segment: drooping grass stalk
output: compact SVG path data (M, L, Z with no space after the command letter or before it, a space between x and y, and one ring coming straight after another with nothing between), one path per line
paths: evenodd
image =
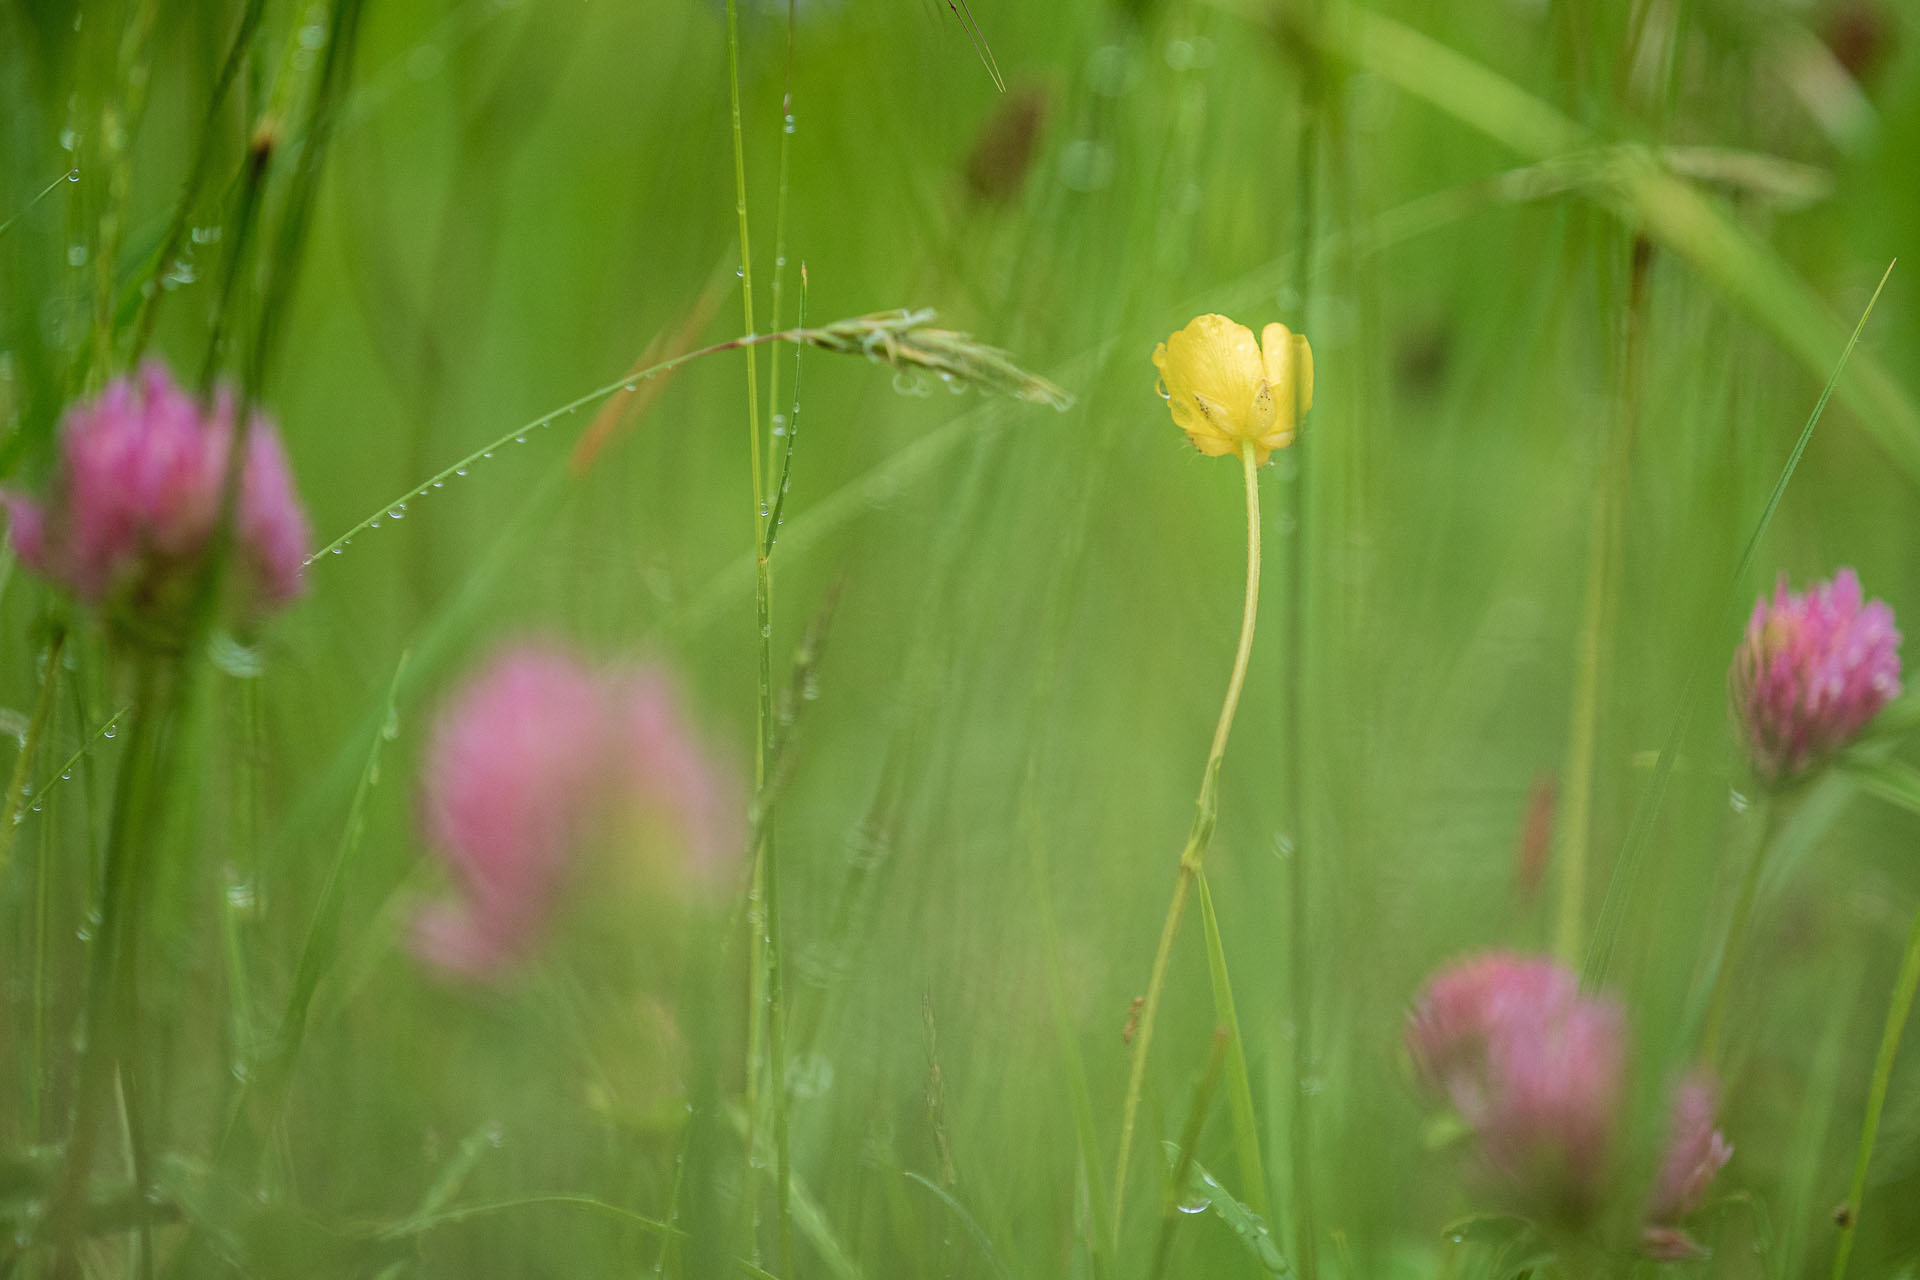
M1841 1210L1841 1235L1836 1250L1831 1280L1844 1280L1856 1233L1874 1145L1900 1042L1920 984L1920 912L1917 912L1909 933L1905 953L1888 1006L1882 1039L1877 1053L1848 1196Z
M753 903L748 913L753 933L752 986L764 986L764 1007L756 1004L749 1016L748 1121L743 1198L752 1201L757 1090L761 1067L755 1052L764 1016L768 1101L774 1140L777 1235L783 1274L794 1275L784 1051L784 993L782 988L778 861L775 824L761 801L767 788L774 727L771 553L766 534L770 511L764 478L755 350L747 350L746 391L756 565L755 602L758 691L755 751L755 807L760 816L754 850ZM750 336L756 327L740 89L738 2L728 0L728 73L744 326Z
M64 182L78 180L79 172L78 168L72 168L55 177L16 212L0 224L0 235L2 235Z
M1241 446L1247 518L1247 570L1241 629L1227 690L1203 772L1194 821L1179 860L1173 894L1157 948L1133 1044L1131 1069L1123 1109L1113 1192L1112 1228L1116 1251L1123 1222L1131 1151L1151 1044L1173 946L1193 881L1200 871L1216 823L1218 802L1218 777L1248 667L1257 615L1261 561L1261 539L1258 473L1251 441Z
M1763 809L1755 844L1746 865L1721 947L1705 1015L1699 1059L1704 1066L1715 1067L1721 1054L1721 1041L1734 971L1744 948L1770 847L1778 827L1780 806L1764 794L1758 802Z
M131 942L139 923L131 917L139 905L134 891L140 879L138 860L150 851L142 841L156 827L152 820L156 775L169 713L169 659L147 656L139 661L133 727L117 783L106 848L101 893L81 1017L81 1058L75 1090L74 1116L47 1222L56 1251L55 1279L77 1275L76 1233L85 1214L88 1181L101 1126L106 1120L125 1047L126 1021L137 1012L129 1007L130 965L137 953Z

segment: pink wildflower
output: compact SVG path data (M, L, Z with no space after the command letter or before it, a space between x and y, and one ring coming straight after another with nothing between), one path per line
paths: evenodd
M457 895L424 911L416 925L416 945L426 960L463 977L489 977L529 950L545 934L570 881L585 877L582 858L599 837L663 835L678 847L665 871L687 870L699 881L712 882L742 845L740 798L700 748L664 673L643 666L604 674L562 648L530 645L503 653L482 669L453 700L436 727L425 769L422 803L428 839L453 872ZM663 819L660 827L629 833L616 820L633 816ZM603 875L594 880L599 897L617 896L617 882ZM647 886L673 893L679 885L655 874ZM648 872L662 871L661 862L647 862Z
M1718 1094L1711 1076L1697 1071L1682 1079L1673 1094L1669 1138L1649 1203L1642 1248L1651 1256L1668 1261L1703 1256L1705 1251L1679 1228L1681 1223L1699 1208L1714 1178L1731 1157L1732 1147L1714 1125Z
M1407 1045L1422 1083L1447 1099L1477 1138L1485 1162L1534 1208L1576 1221L1589 1215L1599 1198L1621 1094L1625 1046L1624 1016L1613 1001L1581 996L1575 974L1550 960L1496 952L1462 961L1433 978L1414 1005L1406 1032Z
M62 426L60 456L50 493L43 502L17 494L0 495L11 516L11 538L22 563L65 586L85 601L150 621L179 607L212 537L219 512L235 416L231 397L223 392L210 407L178 387L160 363L148 363L136 377L116 378L95 399L71 407ZM250 420L235 521L235 555L246 606L254 611L277 609L298 596L310 535L281 443L271 421L257 412Z
M424 776L424 818L429 841L449 865L459 889L458 900L430 907L417 921L417 945L426 959L458 974L481 977L522 952L538 936L558 896L570 857L604 804L610 745L604 692L597 677L575 657L558 649L530 647L502 653L473 677L442 715L431 743Z
M1758 600L1728 676L1735 717L1757 774L1769 784L1784 782L1820 763L1853 739L1886 703L1900 694L1899 635L1891 609L1882 601L1864 601L1859 579L1851 568L1842 568L1829 583L1814 583L1804 594L1790 593L1783 575L1771 601Z
M709 883L719 879L736 861L746 840L741 817L746 805L727 773L716 768L683 715L671 680L656 667L633 667L620 674L614 715L622 754L621 776L615 782L624 792L624 802L667 818L684 853L681 862L698 880Z

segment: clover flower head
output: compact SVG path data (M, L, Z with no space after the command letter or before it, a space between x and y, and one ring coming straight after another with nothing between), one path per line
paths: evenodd
M458 975L485 976L524 951L537 939L557 899L571 859L602 809L610 753L604 689L598 676L578 657L556 646L532 645L503 652L482 668L455 696L436 724L423 775L422 809L428 842L452 872L458 894L451 900L429 907L416 922L416 946L424 958Z
M1468 959L1437 973L1417 998L1406 1027L1406 1043L1418 1078L1429 1092L1445 1099L1476 1137L1483 1161L1528 1207L1564 1220L1584 1220L1599 1201L1621 1098L1626 1040L1623 1012L1614 1001L1582 995L1573 972L1547 959L1495 951Z
M424 767L421 804L426 840L450 871L455 892L421 912L415 926L415 949L431 963L459 978L497 977L548 935L568 889L591 882L596 897L617 900L615 868L588 855L629 846L639 838L650 856L630 864L644 871L645 889L670 895L718 881L743 845L741 796L731 774L717 767L699 742L664 671L651 665L602 670L563 646L539 642L505 650L486 663L451 700L435 727Z
M1698 1070L1684 1077L1673 1091L1668 1140L1648 1205L1641 1247L1651 1256L1665 1260L1679 1260L1703 1256L1705 1251L1680 1228L1683 1221L1699 1209L1713 1180L1731 1157L1733 1149L1716 1126L1717 1088L1711 1076Z
M1200 315L1156 347L1152 357L1174 420L1201 452L1213 457L1239 453L1244 443L1252 444L1255 464L1265 464L1272 450L1288 447L1295 437L1301 416L1312 407L1313 356L1306 338L1275 322L1266 325L1257 343L1251 330L1219 314Z
M62 425L58 465L47 496L39 501L14 492L0 496L10 515L10 532L15 551L26 566L67 588L84 601L144 627L166 622L182 605L210 544L219 513L236 416L232 396L222 391L210 405L180 389L157 361L133 376L114 379L95 397L70 408ZM245 609L256 614L281 608L299 595L310 534L279 436L268 417L257 412L249 419L234 528L237 576Z
M1842 568L1830 582L1815 582L1803 593L1789 592L1783 575L1772 598L1757 601L1728 676L1736 724L1758 776L1768 784L1780 784L1808 772L1853 740L1882 707L1900 694L1899 635L1891 608L1880 600L1865 601L1859 579L1851 568Z

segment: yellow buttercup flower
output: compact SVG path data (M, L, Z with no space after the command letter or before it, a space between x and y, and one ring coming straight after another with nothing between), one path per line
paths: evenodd
M1265 464L1272 450L1291 445L1302 416L1312 404L1312 354L1307 339L1276 322L1266 325L1257 344L1251 330L1222 315L1200 315L1157 347L1152 355L1175 422L1201 452L1213 457L1239 453L1243 442L1252 442L1255 464Z

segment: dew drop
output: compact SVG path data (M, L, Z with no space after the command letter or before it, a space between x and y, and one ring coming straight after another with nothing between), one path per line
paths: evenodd
M367 523L367 529L376 529L380 527L381 520L377 518L372 518Z
M331 554L336 556L342 554L342 547L336 546L331 549Z
M463 466L456 469L456 475L462 477L469 475L469 469Z
M392 509L387 513L389 518L396 521L403 519L406 511L404 502Z
M514 443L524 445L527 440L527 436L523 433L514 437Z
M80 170L76 167L69 170L66 176L67 181L72 182L78 182L80 175Z

